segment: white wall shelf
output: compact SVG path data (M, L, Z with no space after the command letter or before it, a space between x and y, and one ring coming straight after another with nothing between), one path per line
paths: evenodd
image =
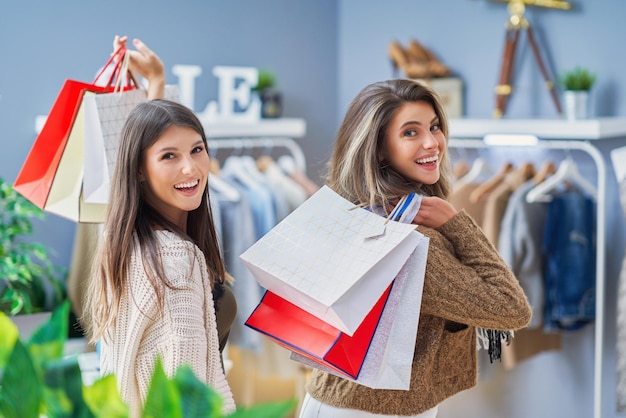
M211 123L205 123L204 126L208 138L269 137L302 138L306 132L306 123L304 119L296 118L277 118L275 119L261 119L257 122L251 123L227 123L223 122Z
M203 124L209 143L209 149L231 149L280 147L288 150L294 158L296 167L306 173L306 160L302 149L295 139L303 137L306 132L306 120L299 118L279 118L271 119L267 118L251 123L227 123L223 122Z
M602 118L573 121L561 119L468 119L464 118L450 119L449 123L450 127L449 138L481 138L488 134L521 134L534 135L541 139L590 140L626 137L626 117L608 117Z

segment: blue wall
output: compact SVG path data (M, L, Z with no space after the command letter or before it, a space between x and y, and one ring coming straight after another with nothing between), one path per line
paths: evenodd
M25 0L18 2L0 2L0 52L2 56L0 68L0 141L3 150L0 154L0 177L13 182L35 138L35 116L47 114L66 78L89 82L109 57L114 34L139 37L160 55L166 65L168 83L175 84L178 80L170 71L175 64L199 65L204 71L196 80L195 110L202 111L210 100L217 100L217 80L210 72L215 65L247 66L274 69L278 86L283 92L284 117L306 118L308 134L301 141L312 177L322 169L326 157L327 147L335 133L337 77L336 71L337 5L333 0L317 0L313 2L295 2L287 0L179 1L68 1ZM37 226L37 238L56 249L58 262L63 265L69 265L74 229L73 223L49 214L44 222Z
M207 102L217 98L217 83L210 70L215 65L251 66L275 69L284 98L285 116L307 119L307 136L300 142L306 154L310 177L318 181L339 123L351 99L366 84L393 76L386 49L394 38L405 45L414 37L430 49L465 82L465 115L472 118L491 118L494 104L493 88L497 80L508 14L505 5L481 0L336 0L244 0L118 1L25 0L0 2L0 145L0 176L13 182L35 138L34 118L47 113L66 77L90 82L110 52L113 35L120 34L143 38L166 62L168 84L177 82L170 69L176 64L200 65L205 72L196 80L196 110L202 110ZM442 406L441 417L591 417L592 399L593 327L582 332L567 338L565 351L548 355L457 396ZM626 38L626 0L578 0L572 12L529 8L527 12L552 75L582 63L598 75L598 81L592 92L592 113L596 116L626 116L626 54L620 42ZM556 114L525 37L522 33L517 59L515 87L506 118L554 118ZM37 226L37 238L56 249L59 263L68 266L75 225L51 214ZM608 322L606 347L608 352L605 368L605 417L614 416L614 335ZM608 295L615 294L616 259L607 269ZM623 139L602 146L605 154L612 145L625 143ZM610 203L615 215L618 211L615 195ZM617 237L618 249L623 250L624 237ZM610 179L610 189L615 190L615 181Z
M342 0L340 4L339 45L339 112L344 112L350 101L362 87L371 82L392 77L391 66L387 56L388 44L395 39L405 46L413 38L430 49L464 81L466 116L476 118L491 118L494 105L494 87L497 82L504 43L504 26L509 16L505 4L481 0L448 0L444 1L406 0L369 1ZM567 11L528 7L526 15L532 26L539 45L551 74L557 74L581 64L587 67L599 77L593 90L594 112L596 116L626 115L626 56L623 52L622 41L626 36L623 19L626 14L626 2L619 0L594 1L590 0L573 1L574 9ZM520 33L514 91L506 117L556 117L556 111L545 88L525 33Z

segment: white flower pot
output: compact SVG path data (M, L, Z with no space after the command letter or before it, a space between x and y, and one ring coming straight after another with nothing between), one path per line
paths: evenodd
M589 91L564 91L564 104L565 116L567 120L579 120L588 118L589 98Z

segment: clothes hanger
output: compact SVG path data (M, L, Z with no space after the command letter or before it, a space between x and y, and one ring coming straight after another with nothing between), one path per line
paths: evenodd
M456 184L463 184L470 183L474 182L483 177L487 175L491 175L492 171L486 159L482 157L477 157L474 161L468 173L461 177L456 180Z
M512 172L515 169L512 163L506 162L496 174L473 190L470 194L469 198L471 203L476 203L485 195L489 193L495 189L504 179L507 174Z
M459 179L468 174L471 168L467 161L463 160L459 160L455 162L453 169L453 178L458 180Z
M219 161L215 158L210 157L209 170L209 172L217 176L219 176L221 172L221 169Z
M295 158L290 155L282 155L277 159L277 163L280 169L288 176L295 181L305 190L306 194L310 197L320 189L320 186L310 179L307 174L298 168Z
M296 165L295 161L293 157L288 155L283 155L278 158L278 159L277 163L282 170L287 174L291 174L296 171Z
M238 190L217 175L209 171L208 182L210 188L217 192L226 200L235 202L240 200L240 194Z
M257 169L262 173L266 171L268 167L269 167L275 163L272 157L268 155L263 155L256 160Z
M259 187L258 181L250 174L246 168L241 155L236 155L235 152L237 151L241 152L243 148L243 142L239 148L233 148L233 153L225 159L222 171L225 175L230 175L234 177L248 189L253 189Z
M536 171L535 167L532 163L526 162L520 165L516 170L524 181L528 181L536 175Z
M597 200L597 191L596 187L583 177L580 173L574 161L570 156L561 162L556 173L549 177L544 181L530 190L526 195L526 199L528 203L541 202L547 202L552 200L551 192L564 183L570 183L577 187Z
M262 155L257 158L256 163L257 168L259 172L264 173L270 165L276 164L271 155L273 150L273 141L270 139L265 139L265 146Z
M221 167L220 162L217 156L218 152L217 148L213 147L208 147L209 159L209 172L219 176L221 172Z
M552 161L546 161L533 177L532 182L537 185L545 181L547 177L556 173L557 167L556 169L556 164Z
M257 164L253 157L249 155L243 155L239 157L244 168L248 173L252 177L253 177L255 181L259 182L263 182L266 180L263 173L260 172L257 166Z

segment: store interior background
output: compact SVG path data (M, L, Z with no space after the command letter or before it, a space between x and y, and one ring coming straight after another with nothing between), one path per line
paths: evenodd
M48 112L65 78L90 82L109 56L114 34L141 38L160 55L166 65L168 85L178 83L171 70L175 64L199 65L204 71L196 80L195 111L203 111L208 102L217 99L217 80L210 72L215 65L244 66L273 69L283 96L284 117L304 118L307 127L306 136L298 141L306 155L309 176L319 184L336 130L350 101L365 84L393 77L386 49L393 39L405 45L414 38L434 52L463 81L465 118L491 118L508 13L504 4L481 0L448 0L444 1L408 0L262 0L107 1L99 2L24 0L0 2L0 124L1 130L0 177L13 182L35 138L35 118ZM487 383L460 394L441 405L440 417L526 418L531 417L590 417L593 409L593 326L589 327L564 341L566 346L560 353L548 353L519 366L497 385ZM599 77L592 91L592 117L626 116L626 55L621 41L626 38L626 0L573 0L574 10L566 11L528 7L526 15L531 22L552 75L582 64ZM623 223L613 170L608 168L607 289L603 394L604 417L615 417L615 299L617 278L624 250ZM525 37L522 33L517 59L515 88L505 118L557 118L556 113ZM38 223L35 238L56 249L55 259L60 265L69 266L75 224L50 214ZM608 159L608 149L626 144L626 137L600 141L596 144Z

